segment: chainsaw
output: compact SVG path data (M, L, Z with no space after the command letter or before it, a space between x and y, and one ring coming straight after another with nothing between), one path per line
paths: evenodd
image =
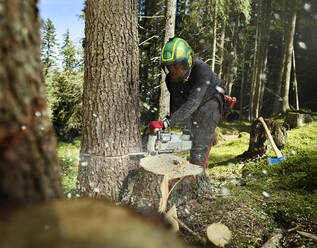
M184 133L180 136L174 133L162 132L157 128L154 133L145 135L146 141L142 142L147 144L143 146L146 152L142 152L130 153L129 155L131 159L139 159L144 157L147 155L155 155L159 154L168 153L180 152L190 150L192 146L192 142L189 134L184 134ZM224 114L223 112L224 117L227 121L231 121L239 119L239 114L235 111L232 110L237 100L236 97L231 97L227 95L223 95L224 97Z
M192 142L190 139L190 135L184 134L180 136L174 133L165 132L161 132L163 131L156 129L153 134L148 134L146 144L145 143L146 152L142 152L130 153L129 155L131 159L139 159L144 157L147 155L154 155L168 153L180 152L190 150L192 146Z

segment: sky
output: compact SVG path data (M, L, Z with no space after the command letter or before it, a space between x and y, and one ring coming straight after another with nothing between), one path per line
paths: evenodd
M76 47L80 45L80 41L84 36L84 20L78 18L84 8L84 4L85 0L39 0L38 5L40 17L45 20L48 18L50 18L54 25L56 29L56 37L59 44L62 44L63 39L63 35L67 32L67 29L69 29L70 35L71 40L75 43Z

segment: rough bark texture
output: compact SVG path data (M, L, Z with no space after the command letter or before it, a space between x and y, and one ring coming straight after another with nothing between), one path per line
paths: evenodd
M132 0L127 1L95 0L88 0L86 4L85 51L85 62L83 108L83 125L77 188L83 196L105 196L117 202L124 181L130 170L136 168L136 163L129 160L128 153L142 150L139 129L138 88L139 84L138 73L138 60L137 11L137 2Z
M167 0L165 19L166 17L165 31L164 44L171 38L175 36L175 30L176 8L176 0ZM165 77L166 77L165 73L162 69L161 71L160 92L159 113L159 119L164 119L170 112L170 94L168 91L165 81Z
M29 203L63 197L57 157L56 142L51 124L48 117L44 95L42 70L40 56L40 42L38 10L36 6L37 1L6 0L0 2L0 13L1 17L0 28L0 141L0 203Z
M156 210L159 208L160 198L162 197L160 189L160 185L162 181L163 176L152 173L143 169L144 168L139 168L136 172L134 177L129 180L127 190L124 194L123 199L123 203L132 207L144 210L151 209ZM187 176L183 178L175 179L169 181L169 190L173 189L170 194L168 200L168 209L174 205L177 207L192 199L195 199L200 197L206 193L212 191L208 179L204 174L200 176ZM175 183L177 185L174 187Z
M257 119L253 121L250 132L250 136L249 147L247 151L237 157L246 158L252 158L257 156L261 156L268 152L271 147L271 145L268 139L263 126L261 122ZM287 141L287 136L286 129L280 123L273 121L269 120L265 120L268 127L276 145L279 149L282 148Z

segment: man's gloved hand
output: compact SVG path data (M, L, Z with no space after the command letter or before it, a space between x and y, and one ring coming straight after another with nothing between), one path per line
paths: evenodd
M169 125L169 123L167 119L163 119L165 120L155 121L150 122L149 127L150 131L153 132L157 129L159 129L159 130L167 128Z

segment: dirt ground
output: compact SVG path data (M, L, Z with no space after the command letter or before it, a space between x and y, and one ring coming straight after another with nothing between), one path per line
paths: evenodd
M254 197L248 190L244 190L245 181L242 179L236 179L229 182L220 182L212 181L211 193L189 201L185 204L177 208L178 217L183 222L193 231L206 239L206 230L207 226L213 223L220 222L228 227L232 232L232 242L226 247L235 248L240 248L244 247L251 248L262 247L265 242L277 233L281 233L281 238L277 247L317 247L317 242L302 236L296 231L302 231L313 234L317 234L317 224L316 219L298 218L296 221L288 222L288 218L285 218L284 213L275 213L273 216L267 211L274 202L274 200L268 199L264 196L258 196ZM204 247L197 238L194 238L192 234L181 228L181 236L193 247ZM296 228L293 230L289 229Z

